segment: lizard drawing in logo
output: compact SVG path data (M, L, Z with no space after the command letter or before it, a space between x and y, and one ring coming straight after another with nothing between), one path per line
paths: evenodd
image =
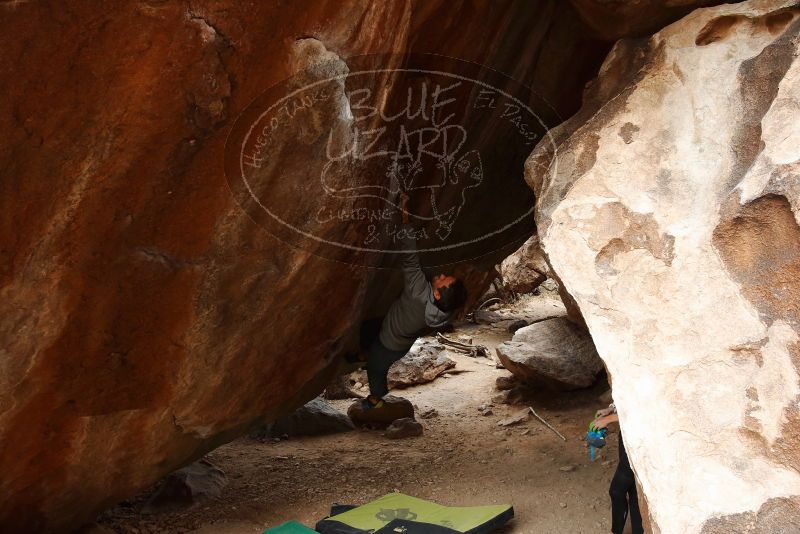
M461 126L451 125L440 129L428 128L409 134L401 130L401 141L396 151L359 152L358 146L366 146L369 150L374 143L364 142L363 138L370 132L353 132L349 149L334 158L328 150L328 161L321 172L321 184L326 194L339 198L377 198L399 210L399 194L403 192L414 198L425 200L414 203L421 208L409 214L420 221L436 221L435 234L443 241L450 235L467 199L467 191L482 185L484 176L482 160L477 149L458 154L466 141L466 133ZM374 177L373 183L353 183L353 177ZM414 150L408 139L414 133L420 137ZM437 152L430 149L435 140L441 142L441 150ZM431 134L433 130L434 138L423 139L423 133Z

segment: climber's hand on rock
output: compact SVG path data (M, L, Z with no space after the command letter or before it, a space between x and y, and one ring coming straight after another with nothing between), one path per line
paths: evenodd
M609 407L610 408L605 408L597 411L594 418L598 418L606 416L612 413L613 413L613 409Z
M599 429L606 428L611 423L618 422L618 416L615 414L610 414L599 418L594 421L595 428Z

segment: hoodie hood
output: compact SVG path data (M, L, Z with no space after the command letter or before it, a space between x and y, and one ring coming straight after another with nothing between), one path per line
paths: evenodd
M429 293L425 309L425 321L428 327L434 328L438 328L445 325L449 321L453 314L452 313L443 311L437 307L434 301L432 290Z

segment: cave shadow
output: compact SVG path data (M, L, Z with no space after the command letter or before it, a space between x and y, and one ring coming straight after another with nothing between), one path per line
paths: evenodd
M611 389L606 373L602 371L593 385L587 388L568 391L559 391L539 385L523 384L517 388L524 404L551 411L561 411L585 409L593 413L602 402L598 399Z

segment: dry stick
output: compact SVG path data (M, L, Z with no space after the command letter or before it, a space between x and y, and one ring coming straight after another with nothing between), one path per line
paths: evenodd
M529 407L531 413L543 423L551 430L560 437L563 441L567 441L565 437L557 430L553 427L545 420L535 412L535 410L531 407Z
M450 345L457 348L461 348L467 350L475 349L475 345L471 345L455 341L448 338L439 332L436 333L437 337L442 343Z
M502 302L502 299L501 299L497 297L493 297L488 299L478 306L477 309L479 311L481 310L490 303L498 302Z
M440 342L457 350L463 351L473 355L475 357L482 355L488 358L488 349L481 345L471 345L457 342L448 338L437 331L437 338Z

